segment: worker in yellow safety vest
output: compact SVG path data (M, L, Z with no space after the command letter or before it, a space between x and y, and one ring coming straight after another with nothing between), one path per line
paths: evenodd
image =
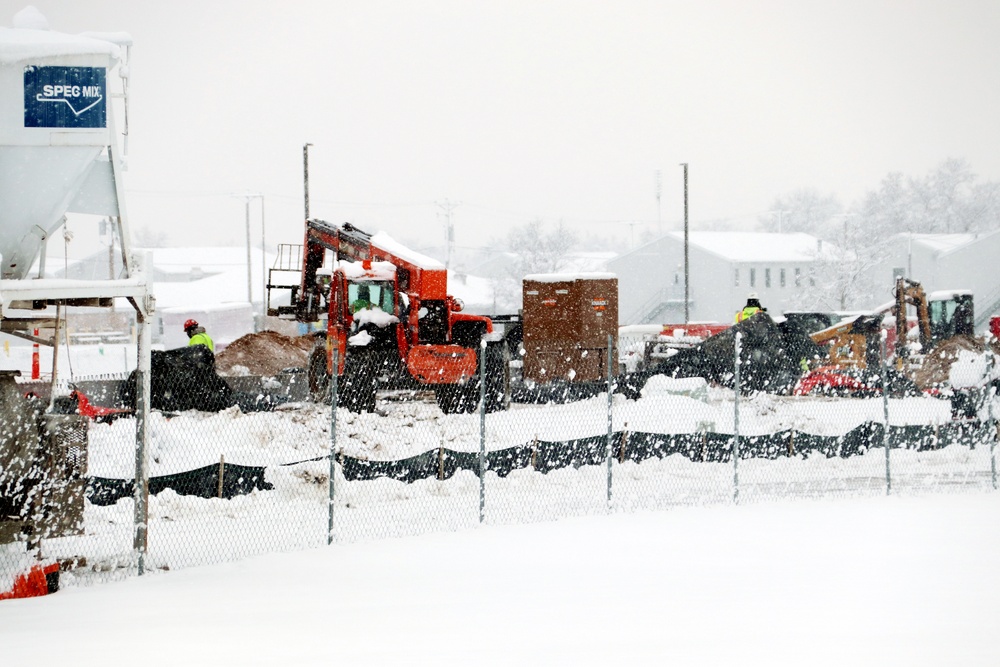
M748 296L747 303L741 310L736 313L734 320L737 323L741 322L751 317L758 312L765 310L761 305L758 296L756 292L751 292Z
M200 326L198 322L192 319L188 319L184 324L184 328L185 332L189 338L188 346L199 345L206 345L214 354L214 343L207 333L205 328Z

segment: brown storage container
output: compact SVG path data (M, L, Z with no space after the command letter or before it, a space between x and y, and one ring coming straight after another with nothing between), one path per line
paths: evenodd
M608 335L612 336L613 344L611 372L617 374L618 279L611 274L549 274L527 276L523 282L523 343L525 350L523 378L537 382L545 382L559 379L574 382L592 382L606 379L608 372Z

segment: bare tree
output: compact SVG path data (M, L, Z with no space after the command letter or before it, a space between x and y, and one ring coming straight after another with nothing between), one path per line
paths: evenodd
M521 283L525 275L536 273L554 273L564 269L568 255L578 244L578 235L560 222L553 231L546 231L544 223L538 218L521 226L511 229L505 238L492 240L485 249L489 259L484 264L491 267L485 272L491 282L495 300L500 304L521 304Z
M842 211L842 206L835 195L821 195L818 191L811 189L799 189L775 200L769 212L758 219L763 231L774 232L804 232L827 238L827 228Z
M882 182L879 189L866 194L857 208L859 216L872 236L882 238L901 232L922 233L959 233L984 231L1000 227L1000 185L991 182L979 183L964 159L947 159L922 178L905 178L898 172L890 173Z
M546 232L541 219L536 219L523 226L512 229L507 236L506 250L516 255L517 259L508 272L519 280L525 275L532 273L551 273L558 272L565 262L567 255L578 243L578 236L560 222L552 232Z

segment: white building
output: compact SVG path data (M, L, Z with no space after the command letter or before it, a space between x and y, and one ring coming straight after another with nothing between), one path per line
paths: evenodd
M263 258L260 249L252 249L250 255L250 274L247 270L247 250L245 246L221 247L157 248L137 251L151 258L152 291L156 299L152 331L154 342L170 347L182 346L187 342L182 323L191 317L206 327L218 350L242 336L255 330L255 318L262 317L266 273L261 266L272 267L275 257L272 253ZM77 279L91 279L121 272L121 254L104 252L71 262L64 271L58 262L49 262L55 276ZM126 310L125 304L116 304L116 310ZM99 319L108 313L90 313Z
M944 234L898 234L890 240L888 258L870 273L875 285L885 285L887 295L895 284L895 277L900 275L920 282L927 292L947 290L970 290L973 294L977 332L984 330L990 317L1000 314L1000 271L996 269L1000 251L1000 230L986 233ZM886 301L892 297L887 296L881 300Z
M750 292L756 292L762 304L772 313L802 308L802 291L813 280L812 269L818 257L830 258L837 250L819 239L804 233L773 233L697 231L689 233L689 321L731 322L736 311L743 307ZM606 268L619 277L619 324L683 323L685 314L684 235L678 230L609 261Z

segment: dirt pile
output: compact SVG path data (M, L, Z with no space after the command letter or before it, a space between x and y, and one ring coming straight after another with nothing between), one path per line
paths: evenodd
M306 368L309 354L316 340L310 336L291 337L272 331L264 331L259 333L245 335L229 345L216 356L216 368L219 373L225 375L250 375L273 376L290 367Z
M963 336L957 336L940 343L925 357L921 366L912 373L912 379L921 390L940 386L948 382L952 365L957 359L961 351L968 351L978 354L984 353L988 346L978 338ZM995 343L989 347L996 353L1000 353L1000 347Z

